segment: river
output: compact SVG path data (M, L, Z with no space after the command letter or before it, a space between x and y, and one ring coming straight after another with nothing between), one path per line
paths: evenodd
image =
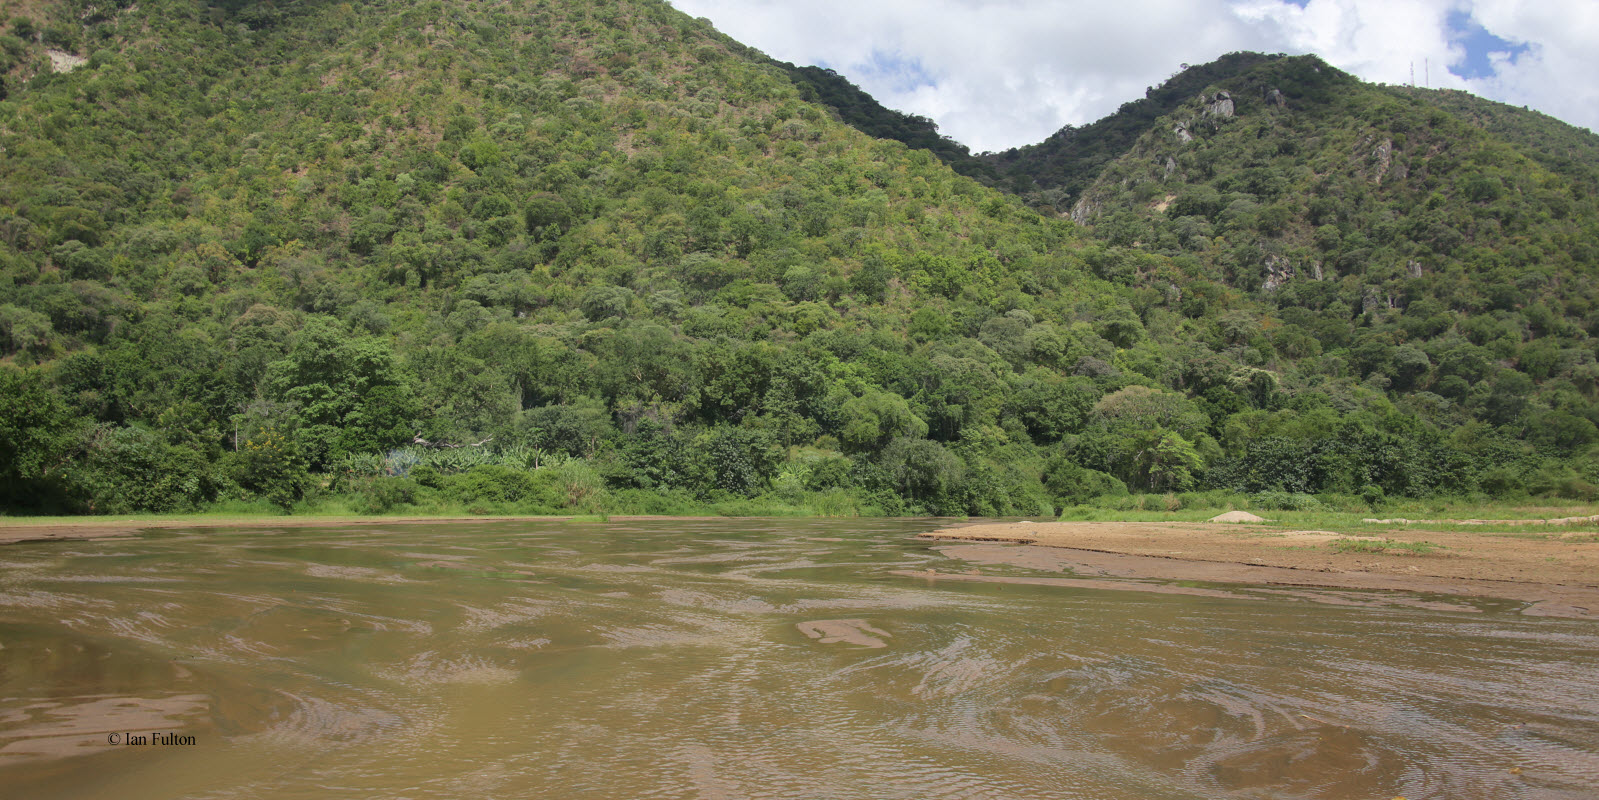
M128 539L12 545L0 550L0 796L35 798L995 798L1410 798L1599 798L1599 624L1522 616L1501 603L1348 592L1251 592L1250 587L1116 581L1055 586L987 580L1054 573L959 559L960 548L910 538L937 525L927 520L674 520L582 523L538 522L150 532Z

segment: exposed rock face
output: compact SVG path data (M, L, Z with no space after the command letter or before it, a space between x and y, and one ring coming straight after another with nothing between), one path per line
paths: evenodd
M1418 278L1422 277L1423 273L1422 265L1418 262L1414 260L1408 260L1406 266L1407 273L1413 278Z
M1177 168L1177 164L1171 156L1168 156L1165 162L1164 169L1164 178L1170 178Z
M1267 293L1274 292L1295 276L1295 270L1290 260L1274 254L1266 256L1265 263L1267 274L1262 286L1262 291Z
M1287 107L1287 102L1286 98L1277 88L1271 88L1267 93L1265 99L1268 105L1279 107Z
M1173 133L1185 144L1193 141L1195 137L1193 130L1215 130L1221 121L1235 116L1235 104L1228 91L1218 91L1215 95L1202 94L1197 97L1201 105L1201 109L1198 117L1176 123L1173 127Z
M1091 202L1085 197L1077 202L1070 213L1070 217L1072 221L1078 224L1084 224L1096 215L1098 210L1097 204Z
M1229 92L1225 91L1218 91L1214 97L1204 97L1204 102L1207 104L1204 111L1206 115L1228 118L1234 117L1235 107Z
M1310 271L1313 279L1319 281L1324 280L1323 264L1320 260L1312 262Z
M1384 138L1372 152L1370 158L1373 166L1372 183L1380 183L1388 173L1392 163L1393 149L1393 144L1391 139Z
M64 51L56 50L47 50L46 53L49 57L53 72L64 73L70 72L86 64L88 59Z

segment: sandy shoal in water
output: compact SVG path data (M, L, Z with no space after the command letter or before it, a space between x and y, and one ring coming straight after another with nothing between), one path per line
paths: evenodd
M1072 581L1085 577L1178 580L1368 590L1389 590L1509 599L1530 604L1523 614L1599 619L1599 543L1568 538L1534 538L1523 535L1406 530L1384 532L1381 538L1402 542L1427 542L1440 548L1421 554L1405 551L1379 553L1334 551L1336 540L1377 538L1262 526L1197 523L1077 522L961 524L922 535L924 539L1019 544L1024 546L960 546L945 548L946 555L977 563L1005 564L1055 572L1068 572L1077 577L1054 579ZM930 576L936 579L1007 581L1006 577L946 574Z

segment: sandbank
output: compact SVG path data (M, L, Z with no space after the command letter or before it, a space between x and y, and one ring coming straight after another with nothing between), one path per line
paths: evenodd
M1389 542L1433 545L1423 553L1394 547L1383 553L1337 550L1339 540L1378 541L1375 537L1292 529L1256 524L1112 522L1011 522L959 525L924 534L921 538L984 543L941 548L945 555L972 563L1001 564L1067 574L1073 577L1024 578L955 572L914 574L931 579L1038 582L1063 581L1086 586L1085 579L1184 580L1286 587L1389 591L1503 599L1525 604L1522 614L1599 619L1599 542L1563 536L1405 529L1383 533Z

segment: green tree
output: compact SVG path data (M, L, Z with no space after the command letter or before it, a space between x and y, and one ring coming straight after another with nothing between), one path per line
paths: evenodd
M77 423L59 397L45 386L37 370L24 371L0 364L0 500L5 507L45 510L59 507L65 500L66 486L62 470L67 464Z
M959 513L962 509L961 492L965 487L966 469L960 458L939 443L925 439L902 437L896 439L883 450L880 460L891 476L897 489L903 497L926 508L931 514Z
M841 420L840 437L844 444L856 450L875 450L898 438L920 439L928 433L928 424L914 413L905 399L897 394L869 388L860 396L851 398L843 403L840 409Z
M386 342L367 338L353 338L330 322L315 319L297 335L295 345L286 358L269 366L265 381L267 397L294 405L298 411L296 457L304 457L309 465L319 469L345 453L381 451L411 439L415 433L416 402L410 374L401 369Z

